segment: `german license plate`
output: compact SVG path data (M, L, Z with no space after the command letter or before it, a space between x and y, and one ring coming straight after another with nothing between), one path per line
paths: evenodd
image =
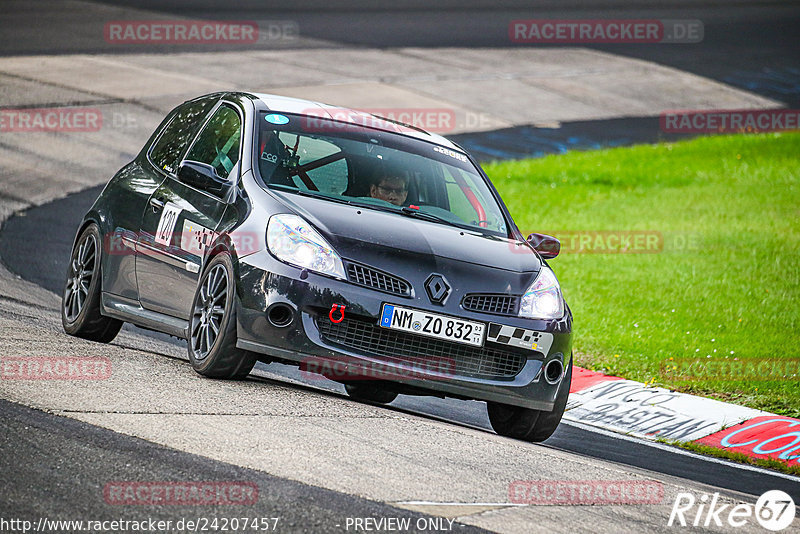
M383 304L380 322L380 327L408 332L475 346L483 346L485 323L467 321L448 316L441 315L419 310L400 307L389 304Z

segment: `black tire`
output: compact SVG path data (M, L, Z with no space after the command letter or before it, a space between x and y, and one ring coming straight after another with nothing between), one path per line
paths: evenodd
M554 405L554 409L548 412L487 401L487 410L492 427L497 434L530 442L542 442L549 438L554 432L562 419L568 398L572 373L572 356L570 360L566 373L559 386L559 390Z
M210 378L241 379L248 375L257 361L256 355L248 351L236 347L237 336L236 329L235 282L231 257L226 251L213 256L200 279L192 304L187 346L190 362L197 373Z
M102 249L103 242L97 225L92 223L79 235L71 255L62 297L61 314L63 327L66 334L98 342L107 343L113 340L121 329L123 321L101 315L101 293L102 289L101 270Z
M344 384L347 394L351 397L357 400L365 401L382 404L389 404L397 398L398 393L384 388L380 385L369 381L364 382L349 382Z

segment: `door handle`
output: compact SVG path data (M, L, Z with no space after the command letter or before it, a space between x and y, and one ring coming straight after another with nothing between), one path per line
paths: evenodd
M155 212L158 209L164 208L165 202L162 200L155 198L151 198L149 202L149 203L153 208Z

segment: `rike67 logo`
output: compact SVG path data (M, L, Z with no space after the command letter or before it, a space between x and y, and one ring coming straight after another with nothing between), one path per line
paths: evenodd
M740 527L750 524L754 519L765 529L775 532L783 530L792 525L795 518L796 508L793 499L785 492L778 490L770 490L761 495L755 504L743 503L734 505L719 503L719 493L715 493L711 496L704 494L697 498L691 493L678 493L668 521L668 526L693 527L700 527L707 528L713 525L720 527L726 525L732 527Z

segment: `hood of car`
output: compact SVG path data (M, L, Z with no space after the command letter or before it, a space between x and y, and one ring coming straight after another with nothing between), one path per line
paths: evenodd
M280 193L280 197L288 206L315 226L344 259L381 265L389 258L394 263L421 262L432 268L444 259L519 273L537 273L541 267L541 262L527 244L522 244L512 239L488 235L439 223L393 213L292 194Z

